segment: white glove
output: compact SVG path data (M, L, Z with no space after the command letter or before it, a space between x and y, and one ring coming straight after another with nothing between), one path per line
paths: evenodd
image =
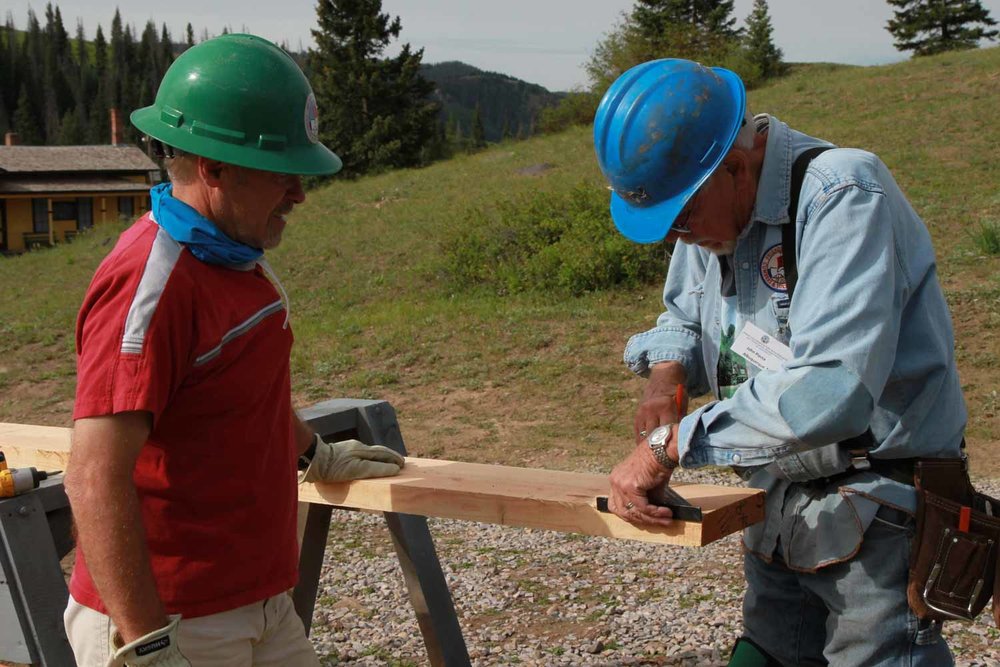
M377 477L396 476L404 465L404 457L391 449L377 445L366 445L356 440L349 440L326 444L317 433L316 438L315 452L307 469L299 474L299 482L338 481Z
M189 660L181 653L177 639L177 631L181 615L172 615L167 626L163 627L118 648L108 663L108 667L191 667ZM118 644L114 641L113 646Z

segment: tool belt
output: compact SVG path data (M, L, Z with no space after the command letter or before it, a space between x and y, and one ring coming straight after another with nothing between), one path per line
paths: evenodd
M955 619L974 620L992 596L994 621L1000 626L1000 501L975 491L969 478L967 460L963 458L921 459L914 464L914 480L917 494L916 532L912 545L909 566L908 599L910 607L919 618L939 621Z

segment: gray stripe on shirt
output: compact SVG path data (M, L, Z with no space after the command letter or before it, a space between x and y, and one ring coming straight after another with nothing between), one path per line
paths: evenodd
M233 340L246 333L270 315L283 310L284 306L283 301L279 299L259 311L243 322L227 332L223 337L219 344L207 352L197 357L194 364L196 366L204 364L218 356L225 345Z
M183 247L171 238L163 228L159 228L145 265L141 279L128 311L121 347L122 354L142 354L144 341L157 306L171 273L179 258Z

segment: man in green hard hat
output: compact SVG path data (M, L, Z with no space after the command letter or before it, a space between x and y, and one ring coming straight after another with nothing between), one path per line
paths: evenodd
M287 296L262 255L280 242L288 213L305 199L300 176L336 173L342 161L318 141L317 108L308 80L290 57L272 43L252 35L226 35L190 48L167 70L153 105L133 112L132 121L165 157L170 181L151 190L152 210L125 231L92 280L77 321L78 384L74 412L74 434L65 486L77 526L77 550L65 619L67 634L79 665L183 667L204 665L319 666L288 593L297 581L297 481L338 480L397 474L405 461L394 451L353 441L327 444L296 416L291 403L289 356L292 343Z

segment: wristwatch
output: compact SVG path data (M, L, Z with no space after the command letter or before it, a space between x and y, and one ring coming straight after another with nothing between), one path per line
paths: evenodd
M661 425L655 429L648 435L647 442L650 449L654 457L659 464L665 468L670 469L678 468L679 463L670 459L667 453L667 448L671 438L671 425Z

